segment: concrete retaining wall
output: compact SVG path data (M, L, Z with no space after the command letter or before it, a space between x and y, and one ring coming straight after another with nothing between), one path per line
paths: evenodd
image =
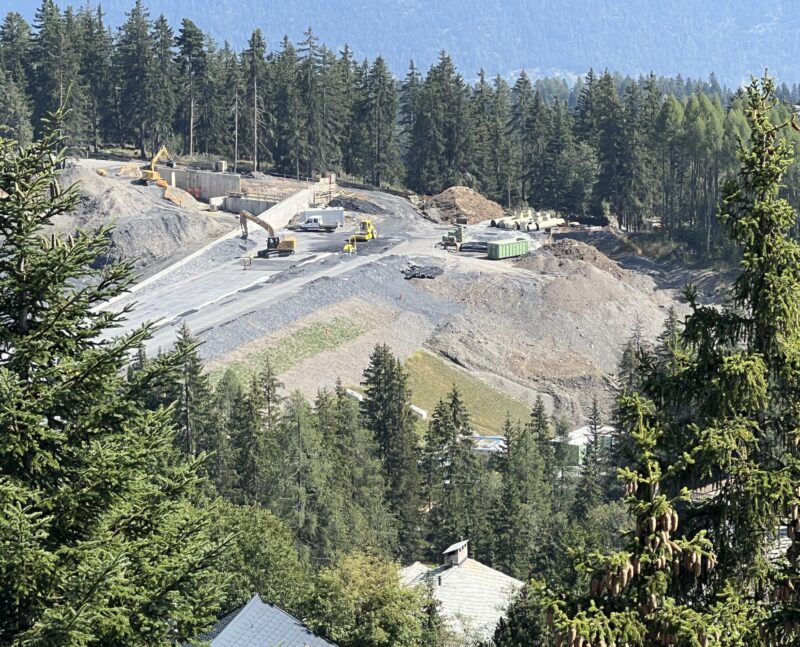
M228 212L237 214L243 209L253 214L258 214L267 210L277 203L273 201L263 200L249 198L226 196L222 205L222 209Z
M299 212L307 210L311 193L309 189L304 189L262 212L255 215L267 222L276 230L286 227L294 216Z
M211 171L201 171L192 169L172 168L165 166L158 166L158 172L172 185L174 177L174 186L187 191L202 200L207 201L212 197L225 196L231 193L241 193L241 175L226 173L218 173Z

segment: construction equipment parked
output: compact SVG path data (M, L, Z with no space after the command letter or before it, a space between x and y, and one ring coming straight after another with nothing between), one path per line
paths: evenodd
M260 258L267 258L272 255L284 256L295 254L296 248L296 238L288 236L278 237L270 224L245 210L240 210L239 214L240 220L240 226L242 230L242 238L248 239L248 232L247 221L253 222L266 230L268 234L267 243L267 248L258 251L256 255Z
M469 235L466 224L457 224L454 229L451 230L446 234L442 236L442 246L446 249L452 247L458 250L464 242L469 241Z
M375 228L371 219L364 219L359 224L359 230L349 238L349 242L365 242L377 238L378 234L376 228Z
M167 165L174 168L175 164L166 146L162 146L152 158L150 164L142 167L142 176L139 183L146 185L155 184L166 188L167 182L160 175L156 168L157 163L162 157L167 156Z
M305 211L306 220L295 228L304 231L319 231L332 232L344 225L344 209L314 209Z

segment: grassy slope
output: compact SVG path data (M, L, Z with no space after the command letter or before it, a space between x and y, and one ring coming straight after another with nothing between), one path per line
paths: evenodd
M249 354L243 359L229 363L212 371L212 382L216 381L226 369L230 369L242 378L247 379L263 365L265 358L269 357L278 375L290 369L305 359L325 351L334 349L356 338L369 330L369 326L363 325L356 320L343 317L337 317L329 321L311 323L271 342L269 347Z
M472 417L475 431L484 435L499 434L508 412L512 419L526 420L529 414L530 407L506 394L493 389L477 378L426 351L417 351L408 358L405 365L409 373L409 383L412 393L412 403L431 413L440 398L444 398L455 384Z

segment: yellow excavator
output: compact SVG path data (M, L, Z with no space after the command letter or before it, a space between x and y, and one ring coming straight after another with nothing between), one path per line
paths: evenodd
M296 238L290 236L278 237L270 224L245 210L240 210L239 215L240 226L242 231L242 239L248 239L248 221L258 225L266 230L268 234L267 244L267 248L258 251L256 255L260 258L267 258L272 255L284 256L295 254L296 248Z
M168 166L174 167L175 163L166 146L162 146L153 156L149 165L145 165L142 169L142 176L140 182L145 185L156 184L166 189L167 183L160 175L156 168L157 163L162 157L166 156Z

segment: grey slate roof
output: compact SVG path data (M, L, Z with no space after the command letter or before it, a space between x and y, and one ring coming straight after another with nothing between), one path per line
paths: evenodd
M202 636L203 640L210 641L211 647L336 647L336 645L316 635L297 619L274 605L264 603L256 594L241 610L222 619L209 634Z

